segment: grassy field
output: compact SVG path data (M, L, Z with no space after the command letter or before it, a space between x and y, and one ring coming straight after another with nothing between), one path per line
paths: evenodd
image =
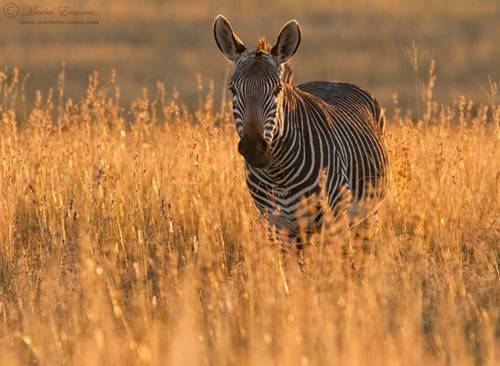
M489 102L489 78L497 82L500 77L500 2L496 0L353 0L349 1L331 0L258 0L246 1L224 0L206 1L194 0L172 1L84 1L66 0L55 2L48 0L38 2L49 8L63 4L95 12L99 25L36 25L20 24L21 15L9 20L0 12L0 66L20 67L21 74L28 74L27 97L31 100L36 90L45 90L56 83L62 63L66 62L68 78L65 90L68 96L78 99L83 98L89 75L95 69L108 78L113 68L117 71L122 92L121 99L125 105L140 95L142 86L153 90L157 80L165 82L169 96L175 86L184 98L194 103L198 94L195 75L199 73L221 85L228 67L213 42L212 23L216 14L223 13L228 17L237 32L250 48L261 34L274 41L282 24L294 17L300 22L303 30L303 42L293 61L297 70L297 82L324 79L355 82L369 89L385 104L391 103L393 94L398 94L402 107L416 111L416 80L423 79L431 59L436 59L439 78L435 90L435 99L448 104L463 95L478 102ZM414 71L408 56L408 50L414 42L418 48L418 71ZM37 2L14 0L20 6Z
M65 1L56 3L93 11L100 24L72 25L21 24L21 14L10 18L0 3L0 168L0 365L500 365L500 47L500 4L498 0L402 0L302 1L298 0L210 1ZM302 24L303 42L294 60L297 82L319 79L354 81L372 91L387 109L388 127L385 138L391 161L390 190L380 212L379 225L371 253L342 252L349 234L317 235L305 251L303 272L294 255L284 256L267 240L264 220L259 215L245 186L243 166L229 106L222 95L229 66L212 41L212 20L217 13L225 13L249 48L262 33L273 42L282 23L294 17ZM22 10L26 2L13 2Z
M305 251L305 273L301 272L294 256L283 257L265 238L265 227L245 187L242 160L236 150L237 138L228 108L214 101L212 89L200 83L197 109L188 109L176 98L167 97L160 83L157 92L137 98L130 109L122 108L114 79L99 83L96 75L92 76L83 100L76 104L63 95L64 76L50 98L40 93L33 107L23 103L20 81L12 74L1 74L0 195L0 365L327 365L497 365L500 361L500 189L500 107L494 99L496 86L492 83L490 105L475 105L462 99L448 108L432 100L430 77L421 120L413 120L395 104L388 112L387 144L392 168L390 191L381 211L379 232L362 270L354 270L351 263L359 253L341 254L345 236L317 237ZM27 122L21 126L18 110L24 111Z

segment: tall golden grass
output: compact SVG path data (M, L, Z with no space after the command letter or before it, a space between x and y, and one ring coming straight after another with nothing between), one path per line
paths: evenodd
M168 98L161 83L152 96L145 92L128 110L121 107L114 78L99 85L97 74L90 77L86 98L77 103L65 98L63 74L56 89L38 97L33 108L25 105L19 75L0 74L1 87L0 180L0 355L1 365L136 365L473 365L495 365L500 363L500 238L499 215L500 108L493 97L489 106L477 106L463 99L450 106L437 105L432 99L432 76L424 99L422 117L416 120L399 109L396 102L388 111L389 125L386 138L392 169L390 189L380 213L380 226L361 274L351 268L341 250L344 237L319 239L306 248L304 271L300 269L293 254L284 256L266 240L264 222L259 216L245 187L242 160L236 152L237 139L228 106L213 102L213 86L202 90L197 110L184 108L176 94Z

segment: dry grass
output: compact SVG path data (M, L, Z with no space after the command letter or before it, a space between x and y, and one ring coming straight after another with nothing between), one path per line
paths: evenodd
M500 362L500 242L499 214L500 108L493 102L488 109L460 101L452 107L438 107L429 94L422 120L414 123L395 106L389 110L390 124L386 137L392 163L391 189L381 211L380 229L362 275L351 270L341 252L342 237L321 239L306 249L306 275L300 271L294 257L283 258L265 239L264 226L245 188L241 158L236 153L236 136L226 108L215 107L210 90L195 112L183 108L177 99L166 98L161 84L155 95L137 100L128 113L120 107L113 81L100 88L92 77L86 98L77 104L64 98L60 87L51 98L40 96L34 108L23 107L29 121L20 126L21 93L12 76L2 75L0 152L0 364L150 365L387 365L391 364L494 365Z

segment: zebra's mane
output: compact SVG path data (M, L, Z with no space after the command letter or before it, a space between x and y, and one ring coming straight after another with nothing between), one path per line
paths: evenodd
M258 40L257 45L257 47L256 51L265 52L270 52L272 48L272 45L266 41L265 37L263 36L261 36Z

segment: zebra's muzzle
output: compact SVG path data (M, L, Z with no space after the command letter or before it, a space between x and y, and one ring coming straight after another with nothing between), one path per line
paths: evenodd
M247 163L257 168L265 168L271 164L271 155L268 143L259 135L257 137L251 138L247 136L243 136L240 141L238 145L238 151L245 159Z

